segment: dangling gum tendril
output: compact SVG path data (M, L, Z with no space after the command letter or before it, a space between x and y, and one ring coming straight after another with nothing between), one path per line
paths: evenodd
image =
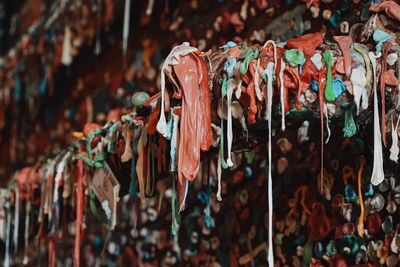
M268 80L267 83L267 90L266 103L268 118L268 132L269 136L268 143L268 153L269 157L268 172L268 233L268 262L270 266L274 266L273 243L273 238L272 240L273 232L273 214L272 183L272 133L271 135L272 129L271 123L272 117L272 94L273 96L272 79L273 75L275 75L277 62L276 55L276 46L274 41L268 40L263 46L265 49L270 43L273 47L274 51L274 62L272 67L270 62L268 63L266 71ZM255 74L259 75L258 74L258 68ZM261 59L258 57L258 61ZM257 61L257 65L260 63Z
M267 95L267 101L268 123L268 162L268 215L268 260L269 266L274 266L273 243L273 213L272 180L272 124L271 126L272 120L272 81L268 80ZM275 68L275 66L271 66L273 62L269 62L266 70L268 79L272 79L272 68Z
M305 200L306 200L306 196L308 192L308 187L306 186L300 186L296 191L294 197L294 203L292 209L289 211L288 216L291 216L296 214L297 212L297 206L299 202L299 198L300 199L300 203L303 209L307 215L311 215L312 213L306 205ZM301 200L300 198L301 196Z
M324 186L324 182L323 184L324 178L324 173L323 169L324 163L323 159L324 151L324 110L323 112L324 106L324 85L322 80L324 68L322 68L319 72L318 86L318 90L320 109L320 116L321 136L321 156L320 165L321 163L320 170L320 180L321 178L320 185L320 193L323 194Z
M262 48L266 49L268 45L272 45L273 48L274 58L273 74L275 75L277 63L277 51L275 42L273 40L269 40L265 42ZM268 100L266 95L265 100L266 105L268 108ZM259 56L257 63L258 66L259 64L260 58ZM259 75L259 73L257 72L253 75ZM265 118L266 120L267 118L267 112ZM284 119L283 120L284 122Z
M358 173L358 193L360 209L360 214L358 222L358 226L357 228L359 236L362 238L364 234L364 220L365 212L363 200L362 195L361 184L361 180L364 166L366 162L365 157L362 155L360 155L359 158L359 163L360 165Z

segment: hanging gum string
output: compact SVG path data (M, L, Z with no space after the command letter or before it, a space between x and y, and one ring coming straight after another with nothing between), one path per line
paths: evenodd
M379 121L378 101L377 96L378 92L377 91L377 80L378 78L376 74L376 59L381 55L377 56L372 52L369 52L369 56L372 64L373 70L373 83L374 105L374 149L373 168L371 178L371 183L374 185L379 185L383 181L384 177L383 165L382 142Z
M274 266L273 243L273 213L272 180L272 121L272 86L267 86L267 95L268 103L267 107L268 115L268 232L269 230L268 237L268 260L269 266ZM269 62L267 66L267 78L272 79L273 63ZM272 83L272 80L267 82Z
M329 118L328 114L327 105L324 105L324 112L326 120L326 124L327 132L328 135L326 140L325 143L326 144L328 144L329 141L331 136L331 131L329 125Z
M134 136L131 142L132 142L132 150L131 169L130 173L131 179L130 183L129 194L133 196L137 194L137 188L136 183L138 179L137 180L136 167L136 162L135 151L137 151L138 144L138 140L140 136L140 128L141 127L137 126L134 129Z
M83 209L84 201L83 176L84 174L83 161L82 159L78 159L76 167L77 169L77 198L76 221L75 231L74 252L74 265L75 267L79 267L80 265L80 245L81 235L83 220ZM81 146L80 149L82 153L83 148Z
M365 165L366 161L364 156L360 154L359 159L359 165L360 163L358 174L358 191L360 210L360 214L358 222L357 230L360 237L363 238L364 234L364 220L365 212L363 200L362 195L361 180L363 172L363 169Z
M28 263L28 256L29 238L29 228L31 204L29 199L28 198L26 202L25 215L25 230L24 235L25 245L24 254L22 262L25 265L29 264Z
M221 192L221 184L222 168L226 169L228 168L228 164L226 162L224 158L224 129L223 116L221 119L221 125L220 144L220 148L219 152L217 170L218 182L217 197L218 201L222 201ZM222 82L221 91L221 95L222 97L221 101L223 101L223 98L226 96L227 92L227 88L226 75L224 75ZM223 106L225 105L222 105L222 115L223 113Z
M235 86L235 82L233 79L229 79L227 83L227 134L227 160L226 160L228 167L232 167L233 165L231 153L232 149L233 134L232 127L232 99L233 89Z
M280 60L281 62L279 74L280 86L280 95L281 113L281 127L282 131L285 131L286 126L285 125L285 98L284 89L285 91L284 85L284 81L283 76L286 65L285 61L281 58Z
M175 171L173 172L172 173L172 182L173 186L172 191L171 210L172 214L171 229L171 231L172 235L176 236L177 235L178 225L177 221L176 202L176 184L175 186L176 180L176 171Z
M55 243L55 241L53 237L49 237L47 241L48 243L48 266L51 267L55 267L56 261Z
M273 66L273 74L276 75L277 57L277 51L275 42L273 40L269 40L265 42L262 48L265 49L269 46L267 45L272 45L273 49L273 55L274 59ZM268 108L268 100L266 95L265 97L265 103ZM265 119L267 119L267 112L265 115ZM284 117L285 115L283 113L283 124L284 122ZM272 86L272 80L270 83L270 86ZM261 58L257 59L260 60L260 59ZM269 86L268 83L267 86ZM269 90L269 88L266 89ZM272 89L271 87L270 89ZM282 127L284 127L283 125ZM282 95L282 92L281 93Z
M143 174L145 173L143 172L144 166L144 146L143 142L144 134L143 128L141 128L140 136L138 142L138 150L137 148L138 156L136 166L137 179L138 179L140 198L143 205L145 201L145 186Z
M324 162L323 158L324 154L324 107L324 88L322 80L323 69L322 68L319 72L318 89L319 100L320 110L320 117L321 137L321 154L320 165L321 163L320 170L320 193L323 194L324 188Z
M395 127L393 124L393 113L391 122L392 130L391 132L392 136L392 145L390 149L390 159L395 162L399 161L398 160L399 151L398 140L398 129L400 120L400 116L398 116L398 119Z
M6 235L5 254L3 262L3 266L6 267L10 267L10 259L9 255L10 245L11 225L11 213L10 204L8 203L6 204L7 214L7 218Z
M14 221L14 226L13 224L14 229L13 238L14 250L14 254L17 254L18 244L19 222L19 218L20 200L19 191L18 186L15 190L15 209L14 214L15 212Z
M122 50L124 58L127 54L128 44L129 35L130 15L130 10L131 0L125 0L124 10L123 27L123 45Z
M211 208L211 183L210 164L210 158L208 158L207 161L207 191L208 199L205 210L204 222L207 228L209 229L212 227Z
M300 204L307 215L311 215L312 213L307 206L305 202L306 201L306 197L308 193L308 187L306 186L300 186L295 192L294 197L294 201L293 206L290 211L289 210L288 216L293 216L297 214L297 207L300 199Z

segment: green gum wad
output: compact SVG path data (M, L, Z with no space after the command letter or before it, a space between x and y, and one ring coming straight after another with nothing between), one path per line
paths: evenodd
M243 59L243 61L239 68L240 72L242 75L246 74L247 70L248 70L249 64L253 59L257 59L259 55L259 52L257 48L256 47L252 47L248 48L246 47L244 51L240 54L239 59Z
M350 137L354 136L357 132L357 127L354 120L352 110L353 110L352 106L347 106L349 107L344 107L346 108L345 113L345 122L343 130L344 137Z
M288 49L290 50L286 50L284 55L285 59L289 64L291 67L295 67L301 65L305 63L305 59L304 54L303 52L297 49Z
M327 70L326 78L325 97L327 101L331 102L335 100L335 94L332 87L332 69L331 71L332 65L332 55L330 50L325 50L323 54L323 57L326 64Z

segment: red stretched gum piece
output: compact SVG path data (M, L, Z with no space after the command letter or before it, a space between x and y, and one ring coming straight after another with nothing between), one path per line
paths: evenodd
M142 202L144 202L145 196L145 180L147 168L147 153L148 149L145 148L143 140L143 132L142 132L137 145L138 155L136 166L137 177L139 186L140 197Z
M352 59L350 52L350 47L352 42L352 38L349 36L333 36L334 40L338 43L343 55L344 59L344 65L345 73L347 77L350 77L351 73Z
M144 107L149 107L160 98L161 94L161 92L159 92L155 94L146 100L143 104Z
M290 39L292 40L287 41L286 46L290 48L295 48L301 50L305 55L309 56L313 56L315 49L323 43L323 37L321 33L317 32L316 33L312 33L306 34L296 38Z
M313 77L317 74L318 70L317 69L308 56L306 56L306 62L303 64L302 69L302 73L300 77L300 88L303 93L309 86Z
M154 135L156 132L156 126L158 122L159 117L161 108L160 105L153 110L149 118L147 126L147 133L150 135Z
M161 92L158 92L145 101L143 104L144 107L150 107L156 102L157 102L161 95ZM169 94L167 90L165 90L164 93L164 110L165 112L169 112L170 108L170 98Z
M302 103L300 101L300 96L302 92L300 86L300 79L297 67L292 67L288 64L287 63L283 77L284 78L285 96L285 108L287 109L289 108L289 104L288 89L297 89L297 95L296 104L295 102L296 109L300 111L302 107ZM287 112L286 109L285 112Z
M180 60L178 65L172 65L180 85L182 93L182 103L180 125L180 135L178 155L178 178L181 185L185 183L184 179L194 180L199 170L200 156L200 145L199 116L200 111L199 94L199 73L196 60L194 55L190 54L184 56L180 56Z
M323 171L323 166L324 144L324 101L325 99L324 94L326 83L326 79L327 67L325 64L318 72L318 95L319 101L320 115L321 145L321 169L320 174L321 178L320 187L320 193L324 192Z
M379 12L384 12L390 17L396 20L400 21L400 6L396 3L393 1L384 1L377 4L373 5L369 8L369 10L376 13Z
M395 71L393 69L389 69L391 70L386 71L383 78L384 80L386 85L391 86L393 87L398 86L399 82L395 75Z
M200 55L194 53L193 55L196 59L199 66L198 67L202 77L200 89L201 89L200 94L200 103L202 111L198 113L200 113L199 124L200 122L200 137L201 135L200 143L200 147L202 151L208 151L211 146L213 142L212 132L211 125L211 98L210 93L209 82L208 71L206 63Z

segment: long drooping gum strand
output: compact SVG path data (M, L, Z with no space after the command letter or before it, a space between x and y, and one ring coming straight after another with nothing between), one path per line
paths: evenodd
M325 143L326 145L329 141L331 136L331 131L329 126L329 122L328 118L329 120L328 114L327 105L324 105L324 112L326 119L326 123L327 131L328 135L326 140Z
M10 244L11 226L11 210L9 206L11 204L7 204L7 222L6 235L5 254L3 262L3 266L6 267L10 267L10 261L9 250Z
M276 46L275 42L272 40L267 40L263 46L263 48L266 48L270 43L273 47L274 57L273 68L273 72L271 73L275 74L277 62L277 59L276 54L277 56ZM269 101L266 97L265 102L268 107L268 101ZM266 112L265 117L266 120L268 115L268 114ZM271 90L272 88L272 80L271 82ZM267 92L269 89L270 88L267 88ZM272 93L271 96L272 98Z
M130 10L131 0L125 0L124 11L123 30L123 46L122 50L123 52L123 56L126 56L128 47L129 30L130 20Z
M143 142L144 134L142 129L141 131L138 143L138 149L137 147L138 152L138 156L136 164L136 168L138 183L139 184L140 198L143 204L145 201L145 183L143 175L144 163L144 156L143 154L144 150L144 146Z
M306 192L308 191L308 187L307 186L303 186L301 192L301 202L300 200L301 205L303 208L303 209L307 215L311 215L312 213L306 205L305 201L306 199Z
M30 215L29 217L31 206L29 198L26 202L25 222L25 228L24 235L25 243L24 254L22 263L25 265L29 264L28 263L28 256L29 238L29 227Z
M387 67L386 59L387 51L382 52L386 55L382 57L381 64L381 72L380 83L381 103L381 131L383 144L386 148L387 144L386 123L386 119L385 102L385 82L384 77Z
M83 220L84 197L83 180L84 171L83 168L83 160L80 158L77 163L77 198L76 221L75 233L74 248L74 266L79 267L80 265L80 247L81 235ZM82 147L80 150L83 151Z
M285 102L284 89L285 91L284 85L284 81L283 76L286 65L285 61L281 57L281 62L279 74L280 86L280 91L281 117L281 127L282 131L285 131Z
M235 80L231 79L228 81L227 92L227 155L227 159L226 161L229 167L232 167L233 165L231 154L232 148L233 135L232 126L232 105L231 107L232 100L233 88L236 87Z
M170 155L171 159L170 166L170 171L172 172L177 171L177 163L176 152L178 151L179 131L178 127L179 123L179 115L175 114L172 110L173 126L171 141Z
M272 118L272 86L267 86L267 100L268 122L268 133L269 137L268 142L268 197L268 232L269 230L268 237L268 260L269 266L274 266L273 245L273 213L272 180L272 126L271 122ZM272 62L269 62L267 66L267 71L268 83L272 83L271 79L274 66Z
M148 6L147 6L145 14L148 16L151 16L153 12L154 0L149 0L148 2Z
M178 63L176 62L172 62L173 57L178 57L178 59L180 55L184 55L197 51L197 49L192 47L190 47L188 42L185 42L173 48L170 53L165 60L162 66L160 76L161 98L161 104L160 117L158 122L156 128L159 133L165 137L167 136L167 129L168 127L166 122L165 113L164 101L165 87L165 71L168 66L172 63Z
M222 171L221 162L221 158L222 157L218 156L217 167L217 181L218 179L217 184L218 182L217 189L218 187L216 196L218 201L222 201L221 192L221 179Z
M393 115L392 117L391 123L392 129L392 133L391 131L392 139L392 145L390 149L390 159L395 162L399 161L398 160L399 151L398 140L398 129L400 120L400 116L399 116L395 127L393 124Z
M15 190L15 199L14 224L13 242L14 244L14 252L17 253L18 246L19 220L19 212L20 202L19 191L18 186Z
M324 108L324 88L319 83L318 90L319 97L320 111L320 117L321 137L321 154L320 165L321 163L320 170L320 193L323 194L324 187L323 182L324 184L324 162L323 158L324 154ZM319 77L319 80L321 80L321 77Z
M362 195L361 185L361 181L363 170L365 163L365 158L362 154L359 158L360 165L358 173L358 195L360 207L360 216L358 222L358 233L360 237L363 237L364 233L364 217L365 213L363 200Z
M261 101L262 101L262 95L261 90L259 86L259 71L260 59L260 55L258 59L254 70L254 83L256 95L258 100Z
M383 161L382 146L382 142L379 121L378 101L377 96L377 86L376 63L376 58L377 58L373 52L369 52L369 56L373 67L373 82L374 104L374 156L373 169L371 177L371 183L376 186L382 182L384 178Z
M65 26L64 38L63 43L62 52L61 61L63 65L67 66L71 65L72 61L72 56L71 51L72 47L71 42L71 31L69 27L70 26Z

